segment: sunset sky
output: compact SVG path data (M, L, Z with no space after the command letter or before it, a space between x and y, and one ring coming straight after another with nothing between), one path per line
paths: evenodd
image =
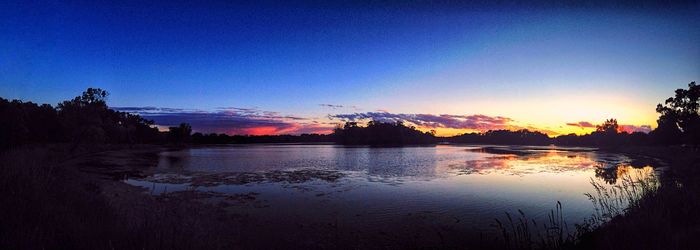
M84 3L36 3L1 1L0 6L0 97L54 104L77 95L88 87L99 87L110 91L108 105L119 110L140 113L163 127L189 121L196 131L238 134L272 134L327 133L339 122L350 120L407 121L425 130L436 129L439 136L494 129L530 129L556 134L589 132L607 118L616 118L629 131L648 131L656 126L655 106L692 81L700 80L700 4L588 6L548 6L428 4L354 4L340 5L324 3L272 4L251 5L215 2L192 4L167 2L147 4L136 2L111 5Z

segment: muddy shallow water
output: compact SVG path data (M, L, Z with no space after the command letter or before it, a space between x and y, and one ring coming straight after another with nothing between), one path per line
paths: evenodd
M647 159L634 159L623 155L599 152L589 148L473 146L442 145L426 147L349 147L334 145L246 145L236 146L203 147L161 152L157 164L150 169L145 177L126 179L127 183L143 187L152 195L177 195L220 205L230 213L250 218L252 230L293 238L300 241L314 241L324 237L332 241L353 242L359 245L369 242L414 241L434 245L461 238L475 238L484 233L492 233L494 219L503 218L505 212L515 213L519 209L535 220L543 220L559 200L563 205L564 217L571 228L593 213L594 207L584 194L594 192L591 180L611 185L627 175L658 175L654 161Z

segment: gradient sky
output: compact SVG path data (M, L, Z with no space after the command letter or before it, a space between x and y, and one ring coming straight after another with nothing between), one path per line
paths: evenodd
M614 116L630 130L647 131L656 125L655 105L673 94L674 90L700 78L700 3L665 6L657 4L601 6L592 3L573 6L548 6L429 4L351 4L341 5L321 3L271 4L248 4L209 2L196 4L173 2L143 4L138 2L113 4L14 1L2 1L0 5L0 97L54 104L77 95L88 87L100 87L110 91L109 105L125 111L138 112L164 126L189 121L197 131L246 134L327 132L338 122L350 119L404 120L445 135L492 129L537 129L553 134L590 132L591 126Z

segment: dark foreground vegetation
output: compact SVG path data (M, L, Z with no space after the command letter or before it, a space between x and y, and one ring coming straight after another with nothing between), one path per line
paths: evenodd
M519 210L514 213L507 213L507 220L495 220L494 226L501 234L498 248L509 249L698 249L700 245L700 216L696 213L700 205L700 147L674 146L663 147L649 146L634 146L618 149L619 153L652 157L663 160L670 168L660 176L649 175L627 176L620 179L610 188L600 181L591 179L591 183L596 191L592 193L586 194L595 207L595 212L582 223L573 225L568 224L562 218L566 211L566 204L557 203L546 221L534 221ZM642 168L634 171L643 172Z
M700 205L700 147L692 147L670 146L665 148L653 147L633 147L621 149L622 153L650 156L664 160L670 167L661 177L656 187L648 185L648 180L639 180L619 189L639 192L628 207L617 207L618 212L601 209L599 217L608 216L600 225L589 226L582 231L576 247L580 249L698 249L700 245L700 216L698 212ZM604 193L597 194L599 207L610 203L617 196Z
M210 215L208 208L172 201L161 203L122 201L126 204L141 204L140 206L122 207L114 205L115 200L126 199L137 194L107 197L102 187L114 182L111 177L95 178L72 166L72 160L94 152L141 144L308 142L334 142L344 144L393 145L414 144L428 144L440 142L539 145L555 144L608 147L621 153L645 155L663 159L671 167L658 186L631 181L628 186L619 188L620 197L605 190L590 196L601 212L587 224L579 225L574 234L565 234L555 212L552 216L553 233L540 237L529 233L530 221L518 217L508 222L499 222L504 236L504 247L514 249L548 248L657 249L692 249L700 245L700 216L697 212L700 207L700 150L695 145L700 143L699 87L693 81L687 89L680 89L656 109L660 114L657 128L649 134L621 132L616 120L611 119L598 126L596 131L587 135L569 135L551 138L542 133L530 131L492 131L446 138L440 138L401 123L370 122L364 127L354 123L347 123L330 135L272 136L238 136L192 133L192 128L184 123L165 132L158 131L152 122L137 115L111 110L106 104L107 91L90 88L80 96L53 106L0 98L0 245L0 249L155 249L230 248L236 246L231 235L239 235L221 220ZM624 192L635 185L646 185L643 192ZM611 206L615 201L627 199L628 208ZM561 204L556 211L560 214Z
M129 190L126 184L113 180L117 175L87 174L101 168L114 168L114 166L100 166L97 162L86 161L94 153L112 150L125 150L122 146L96 145L71 149L65 145L48 145L39 147L25 147L0 152L0 249L229 249L235 246L234 241L237 234L235 228L213 215L213 208L176 200L162 201L147 197L139 190ZM119 188L108 190L115 185Z

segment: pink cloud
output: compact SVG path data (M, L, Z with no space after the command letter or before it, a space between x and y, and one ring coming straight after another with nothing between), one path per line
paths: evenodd
M584 128L593 128L597 127L593 124L589 122L585 121L578 121L580 122L572 123L566 123L566 125L571 126L579 127L583 129Z
M212 133L218 133L254 135L296 134L311 133L322 133L327 134L332 132L334 124L320 124L308 118L294 116L282 115L277 112L265 111L254 108L237 108L233 107L221 108L214 111L192 110L165 108L143 107L114 108L125 112L138 113L143 117L154 121L157 125L166 127L171 126L175 126L182 122L189 123L195 132Z
M619 125L619 129L617 129L621 132L633 133L636 132L648 133L652 131L652 129L650 125L643 125L639 126L633 125Z

